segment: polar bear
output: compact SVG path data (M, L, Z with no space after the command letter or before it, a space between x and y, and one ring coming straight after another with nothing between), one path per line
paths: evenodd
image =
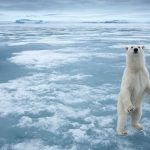
M126 65L123 76L121 86L120 92L118 98L117 111L118 115L117 126L117 133L120 135L126 135L128 134L126 130L125 129L125 125L127 117L129 114L131 117L131 121L132 127L133 127L138 130L143 130L143 128L140 124L139 122L142 114L142 99L144 95L145 91L146 92L148 93L149 101L150 103L150 87L149 74L145 64L144 50L144 46L129 46L127 47L126 48Z

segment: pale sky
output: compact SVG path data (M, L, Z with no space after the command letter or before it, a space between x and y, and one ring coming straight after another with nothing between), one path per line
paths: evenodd
M58 13L62 14L64 13L71 14L71 13L84 15L89 14L93 14L106 15L107 18L115 17L122 18L127 17L132 19L132 18L137 20L138 18L141 19L149 20L150 12L150 1L148 0L0 0L0 18L1 20L6 19L12 19L19 16L27 17L30 13L30 16L37 17L35 16L41 15L42 19L47 14Z

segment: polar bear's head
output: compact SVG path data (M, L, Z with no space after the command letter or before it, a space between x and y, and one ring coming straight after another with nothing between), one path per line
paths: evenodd
M124 49L126 49L127 56L126 61L127 59L127 66L129 67L133 66L132 67L138 68L144 65L145 64L144 51L144 46L139 46L133 45L135 46L128 46Z
M127 46L126 49L127 55L132 55L137 56L145 54L144 53L144 46Z

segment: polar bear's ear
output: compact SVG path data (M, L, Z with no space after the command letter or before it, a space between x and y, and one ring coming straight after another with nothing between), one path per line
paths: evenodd
M145 46L141 46L144 51Z
M128 50L128 46L126 46L125 48L126 52Z

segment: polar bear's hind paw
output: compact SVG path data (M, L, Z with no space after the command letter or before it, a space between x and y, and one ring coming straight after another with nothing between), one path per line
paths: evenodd
M139 124L135 124L131 126L134 126L132 127L140 131L144 130L143 129L143 127Z
M126 130L122 129L117 129L117 130L118 135L125 136L129 135L128 134Z

